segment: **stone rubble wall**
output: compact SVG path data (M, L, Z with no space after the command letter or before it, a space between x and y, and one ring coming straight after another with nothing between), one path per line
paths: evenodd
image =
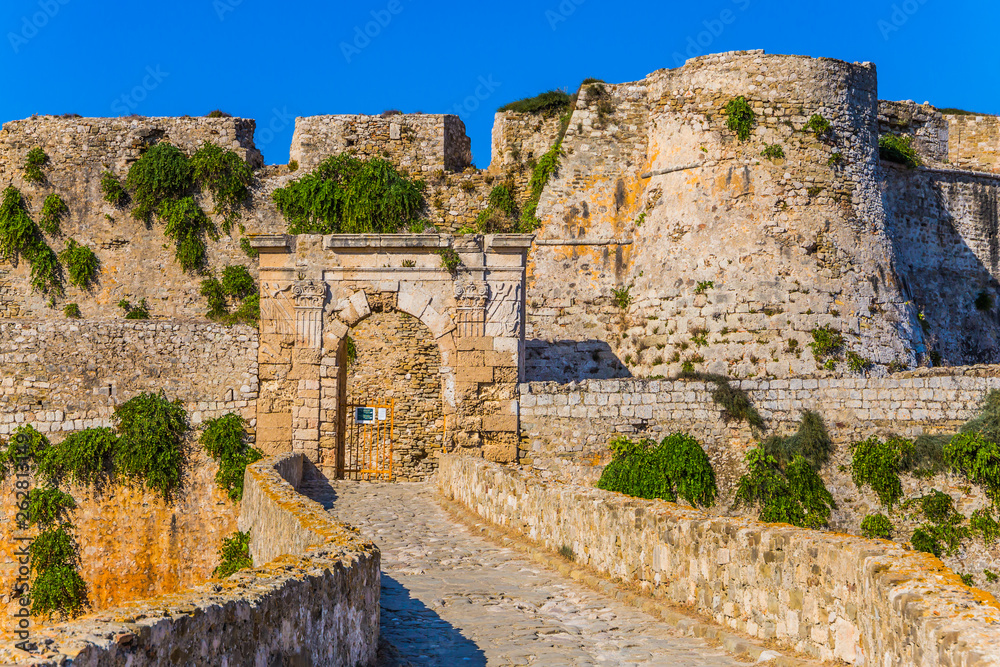
M444 496L458 501L487 520L524 535L549 549L572 548L577 562L713 617L715 622L762 639L772 639L823 660L862 665L907 664L930 667L941 665L1000 665L995 647L1000 640L1000 610L994 597L967 587L936 558L886 542L711 515L671 503L639 500L597 489L546 482L535 476L469 457L445 455L436 478Z
M529 266L528 297L529 379L562 381L614 375L673 375L687 359L701 369L741 377L783 377L817 371L817 364L806 345L815 327L829 325L847 335L849 348L878 364L901 363L912 366L923 347L915 312L901 293L878 180L876 76L874 66L750 51L694 58L678 69L657 71L640 82L605 87L611 111L585 87L569 124L560 169L543 194L538 211L543 222ZM724 106L742 94L756 111L757 123L749 142L740 142L725 126ZM818 112L833 124L831 137L822 140L802 128ZM786 157L773 160L761 157L764 147L779 144ZM614 303L614 290L627 290L626 308ZM556 345L557 353L546 354L545 345Z
M94 251L100 263L97 284L87 291L65 282L65 296L56 299L55 308L48 307L48 297L32 290L29 280L30 264L26 261L0 263L0 318L64 319L62 308L65 303L77 303L85 318L121 316L117 303L124 298L134 304L145 297L153 316L205 319L206 301L199 293L202 275L185 273L175 259L174 243L165 236L162 222L155 218L151 225L133 218L130 209L119 209L104 201L100 187L102 172L109 170L123 182L130 168L145 148L159 141L169 141L190 156L206 141L234 151L253 166L262 166L263 160L253 141L255 121L236 118L76 118L40 117L5 123L0 131L0 189L10 183L20 190L35 221L39 221L45 197L57 193L69 207L69 214L61 223L62 234L45 238L52 249L59 253L70 238ZM243 264L255 272L255 265L239 246L241 229L237 225L231 235L221 234L218 240L207 240L209 266L218 274L224 265ZM43 169L46 181L32 184L23 179L24 156L34 147L41 147L50 159ZM241 220L248 234L269 230L277 223L272 203L264 208L273 212L260 219L251 215ZM215 207L208 193L195 197L207 215ZM218 226L222 216L210 215Z
M996 304L1000 302L1000 241L997 234L1000 221L1000 177L967 171L932 169L911 169L884 164L882 185L887 209L893 228L892 232L904 294L923 315L922 324L928 351L938 356L937 364L949 365L1000 362L1000 323L996 315ZM989 303L976 302L981 292L987 295Z
M524 113L509 111L500 111L495 114L492 136L490 171L499 171L532 160L536 161L552 148L558 137L560 125L560 113Z
M93 320L83 321L0 321L0 436L8 437L17 427L29 424L57 443L70 433L88 428L113 426L114 408L139 393L163 391L169 399L181 399L194 427L233 411L247 419L251 436L255 433L257 386L257 332L249 327L164 321ZM67 489L80 505L73 518L81 548L81 574L90 587L90 599L97 609L156 594L170 593L208 578L217 563L217 553L223 538L235 529L233 504L213 480L218 467L203 452L192 433L184 485L170 503L144 488L113 483L101 489L71 487ZM8 595L17 572L13 521L7 521L0 530L0 608L13 609L17 602ZM15 500L12 477L0 488L4 516L13 517Z
M301 455L265 459L247 469L240 525L255 538L255 561L271 560L222 580L215 580L180 593L145 600L47 628L32 635L39 648L30 654L6 645L0 647L0 659L7 663L54 667L72 658L74 665L151 667L166 664L259 665L285 664L351 666L375 664L379 630L380 555L377 547L354 531L334 522L321 505L298 494L293 485L302 472ZM263 557L260 545L265 545L269 554Z
M917 104L909 101L897 102L879 100L878 107L879 133L912 137L912 146L923 163L934 166L942 166L948 162L949 144L949 126L948 119L932 106Z
M979 115L947 115L949 136L948 149L948 161L955 168L995 173L1000 173L1000 117Z
M298 162L300 170L311 171L327 157L350 151L362 159L381 158L388 159L420 179L435 171L461 171L471 164L471 142L466 135L464 123L455 115L396 114L385 116L351 115L328 115L297 118L289 158Z

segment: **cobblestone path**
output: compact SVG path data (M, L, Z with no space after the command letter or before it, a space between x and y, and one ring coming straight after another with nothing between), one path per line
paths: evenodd
M380 547L382 556L381 633L413 665L470 666L485 665L645 665L722 667L743 664L700 639L684 637L644 613L526 560L522 555L477 536L451 518L437 503L435 489L429 484L374 484L339 481L302 490L325 505L338 519L356 526Z

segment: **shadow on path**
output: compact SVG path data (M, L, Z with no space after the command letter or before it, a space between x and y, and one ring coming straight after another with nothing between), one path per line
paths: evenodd
M449 667L457 665L483 667L487 664L485 653L472 641L461 634L459 630L418 599L412 597L405 585L383 572L381 580L381 632L385 639L395 647L405 660L415 666L434 666Z
M381 647L379 667L433 667L451 667L455 666L486 667L486 654L472 641L467 638L453 625L439 616L435 611L413 596L405 584L390 576L383 570L381 574L381 613L380 634L386 646ZM336 515L335 504L337 492L326 478L313 475L303 481L298 490L307 497L319 503Z

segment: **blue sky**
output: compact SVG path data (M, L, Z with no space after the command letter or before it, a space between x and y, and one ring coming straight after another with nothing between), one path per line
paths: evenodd
M586 76L617 82L636 80L657 69L678 66L684 56L760 47L771 53L803 54L877 63L881 99L907 99L1000 114L1000 51L994 46L1000 21L1000 4L983 0L840 0L805 2L774 0L706 0L692 3L591 0L475 2L460 3L425 0L384 0L269 2L262 0L173 0L168 2L121 0L3 0L0 10L0 69L6 76L5 94L0 98L0 123L40 113L77 113L85 116L150 115L203 115L216 108L258 120L257 141L268 163L286 162L295 116L335 113L376 113L393 108L408 112L459 113L467 125L477 166L488 165L493 111L506 102L553 88L574 89Z

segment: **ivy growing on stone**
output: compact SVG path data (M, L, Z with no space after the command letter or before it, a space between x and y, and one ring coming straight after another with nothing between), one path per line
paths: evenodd
M522 233L529 233L539 228L541 223L537 216L537 208L542 192L552 176L558 173L560 159L564 153L561 144L561 137L538 161L533 170L529 183L529 196L521 212L518 231Z
M100 187L104 200L117 208L123 208L128 204L129 200L128 192L116 176L111 171L104 171L102 174Z
M44 181L45 177L42 168L48 163L49 159L43 148L35 147L29 151L25 159L23 174L25 180L32 183L40 183Z
M530 113L547 115L562 113L569 108L571 101L571 96L563 91L555 90L542 93L536 96L512 102L500 107L499 111L510 111L520 113Z
M392 163L382 159L361 160L350 154L345 153L325 159L315 171L276 190L272 196L279 210L289 223L288 232L292 234L371 233L394 233L416 220L423 205L424 182L413 180L398 171Z
M220 563L213 572L213 576L219 578L227 578L236 572L245 569L253 568L253 563L249 548L249 542L250 536L249 532L242 532L238 531L223 539L223 544L219 551Z
M4 190L2 202L0 202L0 256L11 262L16 262L20 256L27 260L31 266L30 283L35 290L44 294L57 295L62 294L62 270L55 253L46 243L40 229L31 217L24 199L19 190L10 185Z
M952 555L957 551L962 541L970 535L970 527L962 525L966 518L955 510L953 498L949 495L933 489L929 494L908 502L906 506L917 505L927 521L919 526L914 532L910 541L914 549L938 556L943 554Z
M803 130L814 134L817 138L821 138L829 134L832 128L831 124L825 117L820 114L813 114L804 126Z
M138 160L131 165L124 184L131 192L131 198L134 203L133 213L136 218L147 222L163 203L181 198L188 193L193 184L192 169L188 158L178 147L166 142L159 142L148 148Z
M156 211L165 223L164 234L175 242L175 257L184 271L195 272L201 269L207 264L208 254L206 237L217 241L218 235L215 226L193 198L189 196L178 199L170 199L162 202Z
M884 134L879 136L879 155L882 160L891 162L903 165L909 168L914 168L921 165L921 161L912 145L912 137L909 136L903 137L892 134Z
M726 117L726 125L729 130L734 132L741 142L748 140L756 123L756 117L755 113L745 97L739 96L726 103L723 112Z
M181 482L181 467L184 459L183 442L190 428L187 415L179 400L170 401L163 394L143 393L115 408L114 418L119 432L118 444L115 450L115 468L123 477L141 483L168 499Z
M145 320L150 318L150 314L147 303L144 297L136 304L132 304L129 300L125 299L120 300L117 305L125 312L125 319L132 320Z
M206 315L209 319L229 325L240 323L256 326L259 320L259 294L254 280L247 268L241 265L226 266L221 280L213 276L201 281L200 293L208 302L209 310ZM230 300L238 305L235 311L230 312Z
M862 520L860 527L863 536L870 539L883 539L890 540L895 529L888 517L880 513L876 514L868 515Z
M67 480L75 484L99 486L110 478L118 437L112 428L91 428L72 432L60 442L48 448L45 455L38 462L39 472L55 483Z
M239 415L231 413L208 422L199 440L210 457L218 463L219 469L215 477L217 484L226 491L232 501L241 501L243 494L245 468L249 465L263 458L263 454L249 444L245 420Z
M817 529L827 526L832 508L836 507L834 500L821 479L809 462L802 455L796 455L783 470L776 459L761 447L750 450L746 455L747 473L740 478L732 509L747 508L757 508L761 521L788 523L796 526Z
M206 141L191 157L193 179L212 193L215 204L215 213L224 216L223 231L228 234L233 224L240 214L240 210L246 206L249 196L249 188L253 180L253 171L249 164L231 150L225 150L218 146Z
M61 223L64 218L69 212L69 208L60 196L56 193L52 193L45 198L44 202L39 225L46 234L53 235L57 235L61 233Z
M690 435L683 433L674 433L664 438L659 444L645 438L635 442L626 437L615 438L610 445L614 459L605 467L597 484L598 488L614 491L641 498L658 498L674 502L679 497L694 506L713 506L717 493L716 479L711 463L700 444Z
M33 577L30 588L31 614L50 616L57 613L65 617L78 616L88 605L87 586L79 573L79 546L73 534L74 527L70 520L70 514L77 506L72 497L54 487L30 490L27 500L28 507L27 516L29 525L38 527L40 531L29 546L30 567Z
M475 223L476 231L480 233L509 233L516 230L518 222L517 211L517 205L514 197L512 184L506 183L494 186L489 195L487 207L478 214Z
M80 288L85 289L95 282L98 274L99 266L99 261L95 253L87 246L78 244L71 238L66 241L65 249L59 254L59 258L66 266L69 276L70 283Z

